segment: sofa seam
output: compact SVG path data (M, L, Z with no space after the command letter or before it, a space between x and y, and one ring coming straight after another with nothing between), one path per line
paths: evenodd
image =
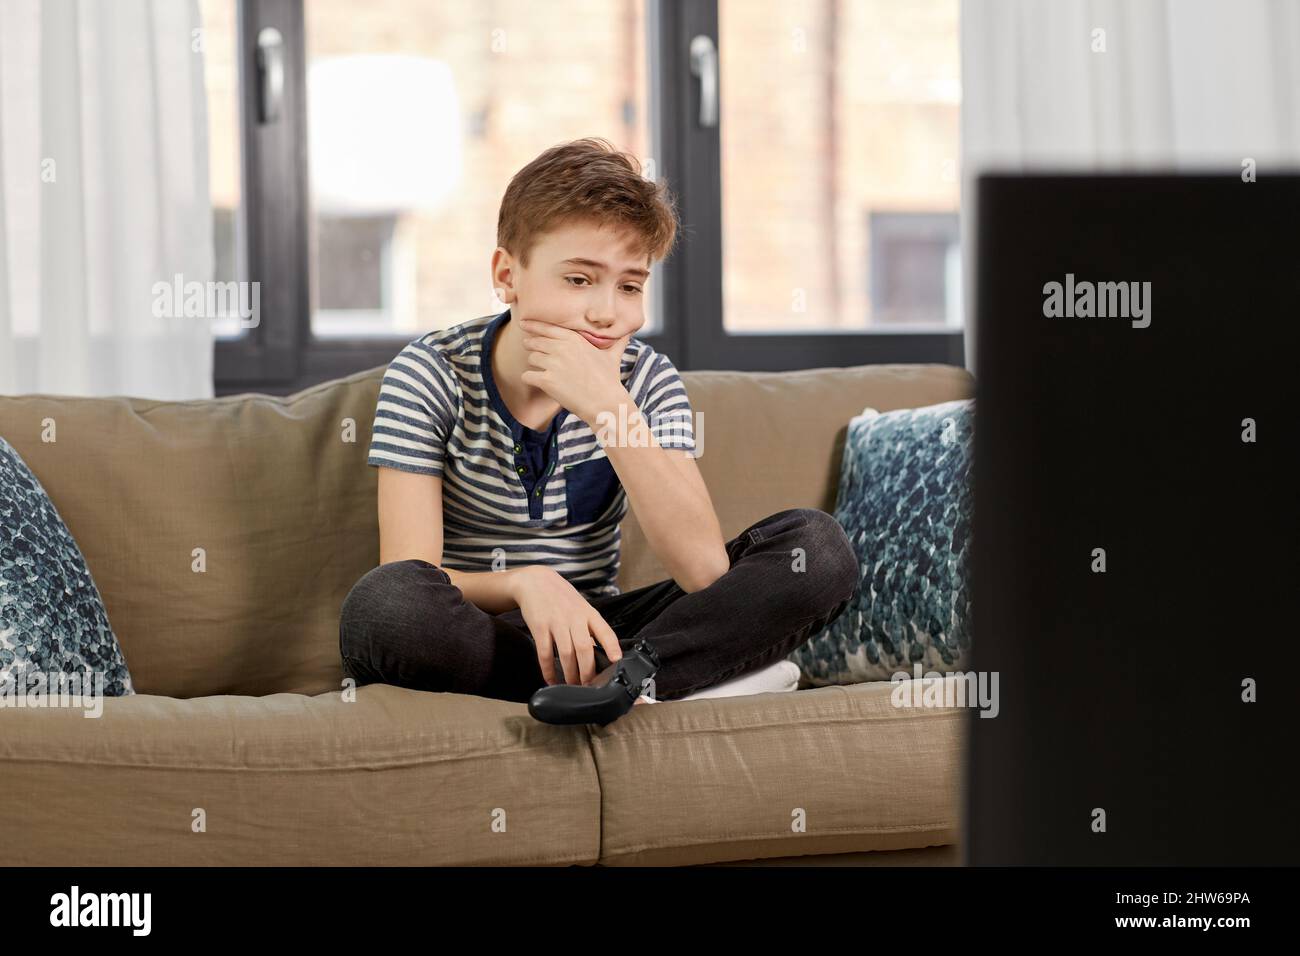
M757 832L733 837L713 838L667 844L639 844L619 851L607 859L616 859L620 856L644 852L648 850L671 850L730 843L764 840L797 841L804 837L855 832L867 835L883 835L932 830L953 830L957 824L943 824L930 824L908 825L890 828L841 827L821 828L816 831L795 835L774 834L767 831ZM601 862L606 859L602 853ZM954 845L950 844L931 844L936 845Z
M280 773L376 771L414 767L431 766L468 760L515 757L521 754L549 752L544 748L529 748L470 755L457 755L427 760L418 760L380 764L361 764L325 767L271 767L190 765L135 763L73 759L67 760L49 757L22 757L0 756L0 765L21 763L30 764L49 764L63 766L112 767L129 769L227 772L265 772Z
M320 382L284 396L244 391L209 398L176 400L148 399L135 396L106 396L130 402L150 403L144 407L131 409L140 414L162 407L195 406L201 403L230 404L253 401L264 405L284 407L298 402L330 387L362 381L372 377L381 382L390 363L385 363L325 382ZM884 363L872 367L878 372L891 372L900 368L920 369L941 374L969 384L971 377L968 369L942 362L925 363ZM76 396L45 393L0 396L9 401L56 400L60 401L75 400L103 401L105 396ZM760 376L795 376L812 377L810 373L823 373L827 371L844 371L840 366L819 366L814 368L776 371L757 371L749 374ZM724 370L686 370L682 375L717 374L731 374Z
M307 866L324 869L345 868L379 869L400 868L478 869L495 867L510 868L535 866L546 868L568 866L595 866L599 861L586 856L564 858L541 856L523 859L494 862L485 861L439 864L417 863L361 864L346 863L328 864L294 864L272 863L232 864L188 863L142 864L117 861L100 863L76 863L77 868L169 867L214 866L259 869Z
M137 396L85 396L54 394L41 392L22 395L3 396L6 400L75 401L94 401L115 400L122 403L137 403L138 407L127 405L133 412L142 415L160 408L179 407L197 407L204 404L230 405L247 402L272 407L284 407L291 406L316 394L341 385L361 382L372 376L380 382L390 363L384 363L337 378L307 386L297 391L282 396L250 391L243 391L206 398L172 400L166 399L153 399Z
M411 760L378 765L365 764L325 767L276 767L224 766L130 763L110 761L65 760L48 757L0 756L0 763L26 763L175 770L284 772L333 772L427 766L466 760L495 758L533 752L548 752L545 746L465 755L450 755L433 759ZM960 720L968 708L932 708L959 711L951 714L921 714L892 717L863 717L807 720L790 723L772 723L721 728L691 728L661 731L639 731L628 739L660 739L684 736L731 734L743 731L785 729L810 725L823 725L887 721L942 720L947 721ZM600 781L599 763L596 758L595 740L610 741L623 739L622 735L611 735L597 738L589 725L584 725L586 742L596 768L598 785Z
M546 747L537 747L466 755L451 755L433 759L413 760L376 765L365 764L325 767L279 767L221 766L131 763L111 761L66 760L49 757L0 756L0 765L7 763L22 763L176 770L283 772L334 772L428 766L466 760L498 758L533 752L541 753L548 752ZM635 733L634 739L659 739L702 734L731 734L735 732L820 725L872 722L886 720L909 721L920 719L958 721L962 713L929 716L913 715L892 718L882 717L800 721L796 723L748 725L726 728L698 728L656 732L650 731ZM596 767L598 784L603 786L600 782L600 771L595 749L595 736L590 725L585 725L586 745ZM599 738L602 742L623 739L612 735Z
M890 717L879 716L826 719L820 718L794 722L739 725L734 727L702 728L686 728L675 730L649 731L640 731L630 736L637 739L689 735L725 733L729 734L741 731L784 729L804 726L891 721L938 720L960 720L968 708L928 708L928 710L950 710L959 712L948 714L919 714ZM603 741L621 739L622 735L610 735L597 738ZM691 703L693 702L666 700L662 703Z
M605 831L605 805L606 797L604 780L601 771L601 766L592 737L591 724L584 724L584 733L592 765L595 773L598 799L597 830L597 862L601 857L604 851Z

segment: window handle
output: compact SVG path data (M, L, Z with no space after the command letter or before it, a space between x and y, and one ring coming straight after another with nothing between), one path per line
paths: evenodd
M699 125L704 128L717 127L718 105L718 60L716 47L711 37L701 34L693 38L690 45L690 67L692 75L698 77L700 81Z
M284 86L284 47L282 34L276 28L266 27L258 33L256 58L259 93L259 121L263 124L275 123L279 119Z

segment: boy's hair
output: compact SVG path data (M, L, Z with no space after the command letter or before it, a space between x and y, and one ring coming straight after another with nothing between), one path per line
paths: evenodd
M677 234L678 218L674 199L665 181L652 182L644 178L637 157L619 151L603 138L587 137L549 148L521 169L510 181L499 210L497 244L518 258L526 269L530 251L542 234L575 219L627 227L638 237L651 262L667 257L672 248Z

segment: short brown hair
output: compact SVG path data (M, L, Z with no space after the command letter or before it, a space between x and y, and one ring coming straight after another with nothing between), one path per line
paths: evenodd
M587 137L549 148L521 169L510 181L499 210L497 243L528 266L528 254L541 235L569 221L586 219L631 228L651 261L666 258L672 249L677 234L678 218L674 199L665 181L647 181L635 156L619 151L603 138Z

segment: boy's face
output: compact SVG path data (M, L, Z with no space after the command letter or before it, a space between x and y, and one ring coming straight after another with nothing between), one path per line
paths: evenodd
M493 281L499 298L511 306L512 315L554 324L580 332L594 348L608 348L623 335L636 332L645 324L644 305L645 289L649 276L649 257L637 248L635 235L626 229L585 221L572 221L542 235L532 248L529 267L525 268L506 250L498 246L492 260Z

